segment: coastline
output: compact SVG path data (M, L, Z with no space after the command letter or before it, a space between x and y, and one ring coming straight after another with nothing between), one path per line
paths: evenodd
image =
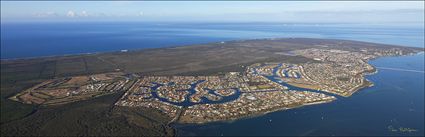
M408 122L403 126L393 123L389 124L396 127L406 127L420 129L424 125L417 122L417 113L422 114L424 113L416 110L422 108L420 104L415 104L416 107L407 112L407 108L393 107L389 107L381 108L382 105L395 105L410 106L411 98L413 98L417 101L423 100L422 96L418 96L418 92L423 96L423 90L419 90L423 85L423 77L419 75L410 74L408 78L421 78L419 79L411 79L414 87L399 82L408 80L396 79L404 74L392 73L395 75L389 75L377 68L376 71L370 75L366 76L366 80L374 82L374 88L361 89L358 93L350 98L341 98L345 101L340 100L321 106L313 106L308 109L295 110L298 114L293 114L294 111L285 112L284 111L274 114L248 120L238 121L234 123L230 124L224 122L209 124L205 124L202 126L195 126L197 124L177 126L178 131L177 134L181 136L206 134L218 135L222 134L227 135L233 135L235 132L227 128L248 127L253 127L245 124L260 123L257 127L265 127L262 132L273 134L294 136L299 135L322 135L322 132L303 125L295 126L289 123L285 123L288 119L301 120L314 116L315 119L320 120L320 116L324 116L325 120L332 121L341 121L345 120L349 117L354 118L346 123L355 123L359 122L366 123L371 120L361 118L370 114L374 117L372 118L380 120L380 124L374 124L366 125L362 124L354 125L353 128L357 129L365 127L377 129L371 133L379 133L398 136L403 135L422 135L424 130L420 130L410 133L394 132L390 132L386 129L391 119L394 123L393 117L400 121ZM406 94L401 97L399 90L389 90L384 83L391 82L390 78L395 78L394 82L398 82L396 86L400 86ZM375 66L386 66L383 63L390 61L401 61L396 58L383 59L386 61L370 62ZM324 128L337 132L340 125L336 123ZM301 132L280 130L288 127L301 128ZM267 124L276 124L278 120L281 125L278 128L268 129ZM247 129L244 135L256 134ZM397 113L401 115L387 116L382 114ZM307 124L312 122L307 120L299 122ZM267 119L273 119L273 123L268 123ZM404 64L404 68L409 65L405 63L395 63L398 64ZM417 53L422 55L416 58L423 58L423 53ZM330 114L335 112L335 111L342 115ZM313 126L323 126L320 123ZM358 106L364 104L372 104L370 105ZM411 124L419 124L417 127ZM405 61L411 58L404 58ZM301 115L303 112L308 114ZM419 83L419 89L416 88ZM343 136L346 134L338 134ZM413 61L406 61L410 63ZM414 117L410 115L415 114Z
M133 52L137 52L151 50L171 49L176 48L182 48L186 47L199 46L211 44L219 44L237 42L251 41L266 40L272 40L303 39L324 40L330 40L355 42L359 42L375 44L392 47L413 48L418 50L422 50L423 51L418 53L423 53L425 49L425 47L421 47L405 46L391 44L381 43L372 42L368 42L357 40L338 39L330 38L314 38L292 37L278 37L276 38L260 38L254 39L256 38L248 39L241 39L222 41L209 42L203 43L191 44L173 45L161 47L151 48L126 49L107 51L90 52L78 53L74 53L59 55L51 55L39 56L29 57L7 58L1 58L0 61L13 61L24 60L39 59L43 59L63 57L70 57L91 55L104 54L113 54L120 53Z
M325 90L320 90L320 91L328 93L345 97L349 97L356 93L360 90L366 88L374 86L374 83L366 78L365 76L369 75L373 75L377 73L378 73L378 69L376 67L369 63L369 61L378 59L382 58L391 57L413 56L423 54L425 53L424 51L419 51L421 52L407 54L403 55L382 56L381 56L364 61L364 62L373 67L372 69L364 71L358 74L362 76L365 82L363 82L363 84L356 87L351 90L348 91L343 94L338 93ZM286 82L287 84L298 87L314 90L317 90L308 85L298 84L296 83Z
M213 123L231 123L235 121L252 118L257 117L259 117L270 113L292 109L300 108L306 106L322 104L328 103L332 102L336 100L336 98L333 98L329 100L318 101L316 102L306 103L299 105L292 106L286 107L273 108L269 110L261 112L243 115L233 118L220 120L212 121L193 122L187 123L189 122L185 122L183 123L179 121L174 122L173 125L175 124L184 126L187 125L201 125Z

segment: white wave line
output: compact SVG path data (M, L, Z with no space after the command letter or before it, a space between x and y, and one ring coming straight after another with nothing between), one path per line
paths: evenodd
M406 69L396 68L382 67L377 67L375 68L381 69L390 70L399 71L412 72L421 73L425 73L425 71L418 70L414 70Z

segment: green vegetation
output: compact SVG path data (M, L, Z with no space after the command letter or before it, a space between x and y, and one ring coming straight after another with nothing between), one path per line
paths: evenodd
M32 135L126 135L148 136L152 135L163 136L174 135L174 131L167 123L171 120L152 109L139 108L114 107L117 100L124 92L120 92L83 101L75 102L63 105L45 107L43 106L27 105L13 101L8 98L45 80L57 77L62 77L120 71L142 75L210 75L233 71L244 71L244 67L255 63L276 61L288 63L295 63L314 62L314 60L298 56L291 56L288 52L293 50L311 48L325 45L336 49L357 51L363 47L390 48L395 46L353 41L312 39L283 39L269 40L262 40L232 41L230 42L156 49L143 50L137 51L104 53L28 59L6 60L1 61L1 136ZM419 48L398 47L407 51L424 50Z

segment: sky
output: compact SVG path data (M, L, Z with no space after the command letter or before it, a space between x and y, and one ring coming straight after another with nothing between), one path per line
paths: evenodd
M286 1L232 1L228 2L222 1L200 1L196 2L186 1L179 2L175 1L100 1L96 2L92 1L1 1L1 22L20 22L43 21L51 22L56 21L66 22L79 21L155 21L210 22L283 22L306 23L411 23L424 24L424 1L411 1L407 2L389 1L376 1L374 2L368 1L294 1L290 2Z

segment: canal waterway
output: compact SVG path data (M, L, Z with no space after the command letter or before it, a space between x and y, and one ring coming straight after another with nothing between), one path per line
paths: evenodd
M233 135L266 136L264 135L283 136L287 135L294 136L302 135L330 136L332 135L337 136L348 135L352 136L369 135L387 135L398 136L407 135L422 136L424 133L424 73L389 70L378 68L378 72L372 75L367 75L366 78L375 84L374 86L362 89L348 98L335 96L339 99L332 102L323 104L313 105L270 113L253 118L240 119L235 121L225 122L216 122L199 125L174 125L179 130L178 134L183 136L192 135L208 135L219 136ZM396 57L384 57L369 61L369 63L376 66L424 71L424 54L417 54L419 55ZM399 129L411 129L409 131ZM283 85L289 87L291 85Z

